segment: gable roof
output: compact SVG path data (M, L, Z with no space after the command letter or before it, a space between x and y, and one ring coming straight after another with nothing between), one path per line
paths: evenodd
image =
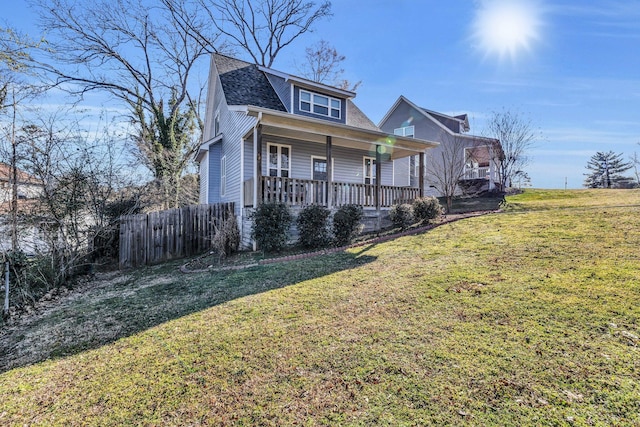
M364 129L381 131L351 100L356 94L352 92L281 72L220 54L214 54L213 56L228 105L241 106L247 105L279 111L288 112L266 74L272 74L303 87L317 90L336 96L344 97L347 102L346 124L352 126Z
M402 95L401 95L385 115L378 125L381 126L386 121L401 102L405 102L410 106L435 123L441 128L451 135L477 140L483 140L495 142L500 142L493 138L470 135L457 131L450 126L454 123L459 123L460 129L466 133L469 129L468 118L466 114L451 116L420 107Z
M347 125L359 128L378 131L382 131L349 99L347 101L347 110L346 123Z
M222 86L228 105L252 105L279 111L287 111L280 99L263 72L259 70L257 65L219 54L214 54L214 59L220 78Z

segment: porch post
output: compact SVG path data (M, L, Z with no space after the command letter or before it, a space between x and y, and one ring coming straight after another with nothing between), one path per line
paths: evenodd
M326 136L326 162L327 184L327 208L330 209L332 208L333 200L333 190L332 167L332 136Z
M495 179L494 181L495 167L494 157L493 146L489 145L489 190L493 190L495 187Z
M261 151L262 147L262 134L261 129L262 125L258 124L254 129L253 141L254 159L254 178L253 207L256 208L260 199L259 191L261 190L262 162L262 155Z
M419 155L419 195L421 198L425 196L424 190L424 186L425 164L425 153L423 150Z
M375 201L376 209L379 215L382 200L381 199L381 176L382 178L381 171L381 146L376 146L376 157L375 161L376 171L376 184Z

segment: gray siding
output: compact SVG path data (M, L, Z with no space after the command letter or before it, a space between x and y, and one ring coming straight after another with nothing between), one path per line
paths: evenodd
M236 207L236 214L240 214L240 209L242 205L241 195L242 181L240 164L241 158L242 137L255 125L256 119L240 112L229 111L224 97L219 78L214 78L214 89L209 93L207 111L205 134L209 139L214 138L214 117L217 111L220 116L220 131L223 140L209 147L207 170L201 170L201 176L204 176L208 184L207 194L209 203L228 202L234 202ZM220 196L220 164L222 156L226 156L226 191L224 196Z
M208 153L200 160L199 170L200 182L199 203L204 204L208 203L208 196L209 174L209 155Z
M288 112L291 112L291 84L287 82L282 78L268 73L264 73L269 81Z
M240 112L229 111L228 109L223 107L221 110L221 128L223 135L221 156L226 156L227 167L226 174L227 183L225 196L220 200L223 202L235 202L237 214L241 213L239 210L242 205L241 191L242 185L241 167L242 161L241 157L243 136L255 126L256 118L252 117Z
M221 148L221 143L210 145L208 156L209 160L208 173L208 203L219 203L222 201L220 195L220 170Z
M408 186L411 184L410 173L410 157L407 157L395 160L394 161L394 186Z
M254 177L254 173L253 169L254 165L253 140L252 139L248 139L244 141L244 173L243 182Z
M326 157L326 146L321 144L264 135L262 149L263 154L262 168L264 176L268 174L267 163L267 145L271 143L287 145L291 147L291 177L301 179L312 179L312 156L321 157ZM333 146L332 151L334 170L333 174L335 182L363 183L364 157L375 157L375 153L367 150L359 150L345 147ZM382 161L382 185L393 185L393 161Z
M411 106L403 100L381 125L381 129L392 135L395 129L406 126L415 126L415 138L441 142L440 145L427 151L425 170L425 194L430 195L437 195L430 186L434 184L435 180L433 176L434 164L440 157L443 150L444 144L456 138L450 134L439 124ZM395 161L395 176L398 180L395 185L410 185L416 187L420 184L416 178L411 179L410 162L410 158L400 159ZM408 179L411 184L401 184Z
M411 125L415 126L415 138L419 139L423 139L431 141L441 141L448 133L442 126L430 119L425 117L423 113L415 109L403 100L397 107L381 125L381 130L393 135L394 129Z

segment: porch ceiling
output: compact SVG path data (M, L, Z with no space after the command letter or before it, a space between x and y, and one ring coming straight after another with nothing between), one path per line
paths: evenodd
M332 145L357 149L366 150L375 153L377 147L381 147L381 153L390 155L391 159L398 159L419 153L439 145L434 142L390 135L383 132L357 128L342 124L335 124L322 120L257 108L249 107L247 113L258 117L258 123L262 124L262 134L326 144L326 136L332 136Z

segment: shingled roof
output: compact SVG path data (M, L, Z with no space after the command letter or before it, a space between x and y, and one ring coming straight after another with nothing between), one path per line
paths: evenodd
M350 100L347 100L347 110L346 123L347 125L363 129L378 131L382 131Z
M262 71L260 71L256 65L233 58L218 54L215 54L214 58L228 105L249 105L286 112L286 109L280 100L275 91Z

